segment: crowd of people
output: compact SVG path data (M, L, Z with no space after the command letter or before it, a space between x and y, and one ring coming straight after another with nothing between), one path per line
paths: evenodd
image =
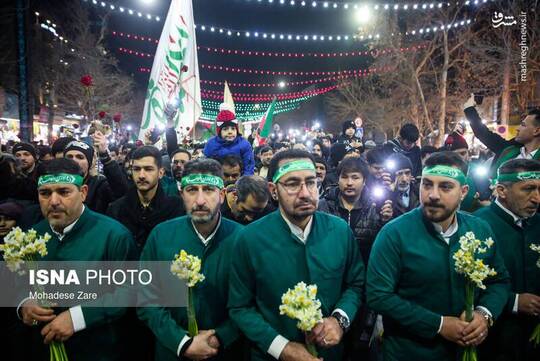
M0 240L16 226L52 235L45 261L171 261L181 249L201 259L205 282L194 288L199 334L190 338L186 308L156 307L98 309L82 305L67 309L43 308L33 300L24 300L17 308L3 310L1 339L10 341L3 351L6 360L48 360L47 342L64 341L70 360L279 360L288 361L389 360L456 360L467 346L477 346L480 360L520 361L540 360L540 350L528 341L540 318L540 271L531 244L540 244L540 109L534 109L524 116L515 138L507 141L484 126L472 100L463 109L474 134L491 153L473 160L461 126L449 134L442 148L419 146L421 133L413 123L403 124L397 137L381 144L365 138L355 121L345 121L339 137L322 136L305 143L265 142L257 146L241 135L234 112L223 108L216 119L217 135L206 144L192 149L179 147L174 128L165 131L163 150L153 145L157 139L111 147L106 136L97 131L89 139L59 138L48 148L22 142L3 148L0 159ZM460 249L459 239L470 231L480 240L492 239L495 245L478 256L496 272L475 292L473 319L465 320L464 277L455 271L453 254ZM281 295L301 281L316 285L324 319L307 335L297 329L295 321L280 314ZM171 273L158 281L165 288L178 282ZM308 353L306 342L317 345L318 357Z

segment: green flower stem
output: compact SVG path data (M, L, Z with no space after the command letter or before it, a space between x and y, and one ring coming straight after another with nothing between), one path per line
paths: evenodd
M474 303L475 285L470 281L466 281L465 290L465 317L467 322L471 322L474 317ZM462 361L477 361L477 356L476 347L472 346L467 346L464 351Z
M194 291L192 287L188 287L188 305L187 309L188 323L188 332L190 337L194 337L194 336L198 335L198 328L196 319L195 308L195 304L194 300L195 296Z
M529 341L532 342L534 347L536 348L540 343L540 324L538 324L535 328L533 332Z
M49 345L50 361L69 361L66 352L64 343L55 341ZM37 260L35 255L31 255L26 259L27 265L27 269L30 270L30 269L35 270L37 269ZM51 308L51 303L43 300L39 300L38 302L41 307L47 308ZM44 287L38 284L33 287L35 292L40 293L44 292Z
M318 357L318 353L316 347L313 343L309 342L307 342L306 347L307 351L314 357Z

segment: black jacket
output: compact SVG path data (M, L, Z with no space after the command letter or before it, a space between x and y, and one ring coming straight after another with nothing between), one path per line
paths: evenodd
M27 177L21 174L17 175L12 172L10 162L8 159L0 155L0 201L9 199L26 200L37 202L37 185L36 181L29 177Z
M393 218L398 217L406 213L419 206L420 202L419 195L419 189L415 183L411 183L409 193L409 204L406 208L401 202L401 194L397 189L392 193L393 211Z
M105 214L110 203L118 199L126 194L128 187L128 183L125 175L117 162L111 160L103 165L103 171L104 175L90 176L87 179L85 183L88 187L88 194L84 203L92 210L99 213Z
M505 149L511 146L524 146L515 140L516 139L507 140L498 134L490 130L482 121L475 107L467 107L464 111L466 117L475 136L490 150L495 154L495 158L491 164L495 164L498 158Z
M359 244L361 253L363 258L364 264L367 265L372 245L379 231L384 224L380 215L380 211L371 198L365 187L360 198L350 212L344 208L339 196L340 192L338 187L330 189L325 199L320 201L318 209L323 212L337 216L345 220L349 225L352 230L355 237Z
M185 211L183 201L177 197L170 197L165 194L158 183L158 189L155 196L148 207L144 208L140 202L137 191L135 187L129 189L127 194L114 202L107 208L107 215L117 220L129 229L135 240L140 254L152 229L158 224L171 219L185 215Z
M415 145L414 147L409 150L405 150L402 146L397 138L393 138L395 139L390 140L384 144L383 148L390 157L394 153L400 153L405 156L411 160L413 166L412 173L414 177L419 176L421 173L422 168L421 157L421 151L419 147Z

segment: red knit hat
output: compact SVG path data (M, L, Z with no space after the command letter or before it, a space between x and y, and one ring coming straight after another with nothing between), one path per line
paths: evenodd
M223 127L227 126L234 125L238 133L238 122L235 115L234 111L229 104L224 103L220 105L219 112L216 119L217 131L218 136L221 136L221 131Z
M459 149L469 149L468 144L464 137L459 134L456 132L451 132L453 133L449 134L445 142L444 146L446 150L453 151Z

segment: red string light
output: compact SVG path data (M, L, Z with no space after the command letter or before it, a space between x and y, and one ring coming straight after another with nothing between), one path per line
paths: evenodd
M205 69L211 71L219 71L237 73L251 74L260 75L269 75L292 76L336 76L350 74L355 74L368 73L370 69L355 69L351 70L331 71L278 71L255 69L251 69L230 67L218 65L214 65L200 64L201 69ZM374 68L375 72L378 69Z
M152 43L158 44L160 40L145 36L137 35L121 32L112 31L112 35L115 36L130 39Z
M120 51L120 52L128 54L137 56L143 58L151 58L155 56L152 54L141 52L125 48L121 47L117 49Z
M233 49L218 48L203 46L198 46L198 50L202 50L210 53L214 53L224 55L238 55L247 56L270 57L293 58L325 58L348 57L370 56L375 57L396 52L404 52L415 51L426 48L427 44L419 44L408 47L404 47L399 49L385 48L387 49L377 49L369 51L358 51L317 53L283 52L261 51L257 51ZM112 34L119 37L153 43L157 44L160 41L149 37L120 32L113 31Z
M271 94L233 94L233 100L241 102L265 102L272 101L274 97L280 100L291 100L308 96L312 96L321 95L336 89L338 85L331 86L319 89L308 91L289 93L282 93L273 95ZM201 96L206 99L221 100L223 99L223 92L217 92L205 90L201 90Z
M289 86L310 85L327 82L331 82L348 79L364 77L376 73L388 72L392 70L392 67L383 67L385 68L374 69L376 68L370 69L366 72L351 74L328 77L324 78L292 82L274 83L244 83L228 82L228 85L232 87L253 88L273 88L281 86L279 85ZM201 84L217 86L224 86L225 81L200 80ZM139 71L145 73L150 73L152 69L140 66Z

